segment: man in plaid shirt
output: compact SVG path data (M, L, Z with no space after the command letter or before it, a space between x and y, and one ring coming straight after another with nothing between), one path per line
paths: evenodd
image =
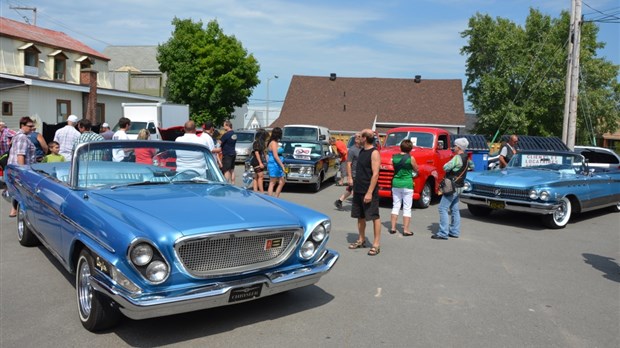
M0 155L7 153L9 150L11 142L11 138L15 136L16 132L8 128L4 122L0 121Z
M81 119L77 124L80 133L79 137L75 141L72 149L74 150L79 144L97 141L103 141L105 140L103 136L99 134L95 133L91 130L92 124L90 120L86 119ZM103 154L101 151L90 151L87 160L102 160ZM87 159L81 157L82 161L83 160Z
M72 150L76 139L80 136L80 132L75 129L75 124L78 120L77 116L73 115L69 115L67 119L67 124L62 128L57 130L53 140L59 143L60 147L60 154L64 157L66 161L70 162L72 158Z

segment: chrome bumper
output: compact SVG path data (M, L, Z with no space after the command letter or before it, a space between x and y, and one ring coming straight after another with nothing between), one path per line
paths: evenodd
M326 250L323 256L316 262L310 265L227 282L215 282L208 285L170 292L144 294L134 298L123 292L119 292L118 287L113 285L107 277L99 273L92 275L90 281L95 290L107 296L119 305L119 310L127 317L137 320L176 314L239 303L314 284L324 275L328 273L335 264L339 257L338 252L331 250ZM248 287L257 284L264 284L259 297L229 303L231 289Z
M546 214L551 214L561 206L556 203L545 203L506 199L496 199L485 196L482 196L470 193L463 192L459 197L460 201L466 204L489 207L491 202L503 202L505 205L503 209L511 211L522 212L545 215Z

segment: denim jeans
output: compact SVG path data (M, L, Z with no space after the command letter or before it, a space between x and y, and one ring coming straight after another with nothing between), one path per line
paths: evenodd
M449 235L457 237L460 235L460 220L459 199L459 195L456 191L454 194L448 195L442 195L442 197L439 206L439 213L440 217L439 226L439 230L436 236L447 238ZM449 216L449 211L451 214L451 219Z

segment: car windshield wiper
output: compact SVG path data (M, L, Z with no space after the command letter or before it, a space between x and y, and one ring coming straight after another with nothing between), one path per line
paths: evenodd
M167 181L144 181L142 182L134 182L123 184L112 185L109 189L115 189L121 187L138 186L149 185L153 185L168 184L171 182Z

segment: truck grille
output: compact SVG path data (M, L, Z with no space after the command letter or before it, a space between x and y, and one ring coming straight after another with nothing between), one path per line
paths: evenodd
M280 229L278 230L244 231L229 232L215 235L196 237L181 240L175 246L175 250L185 269L193 275L201 277L208 277L230 275L257 269L267 268L278 264L288 258L304 232L300 229Z
M393 176L394 176L394 172L391 170L385 170L381 169L379 173L378 184L379 188L383 187L391 189Z
M475 185L473 192L474 193L487 196L499 198L516 199L521 200L525 200L529 199L529 190L507 188L491 186L487 185ZM499 195L496 194L499 192Z

